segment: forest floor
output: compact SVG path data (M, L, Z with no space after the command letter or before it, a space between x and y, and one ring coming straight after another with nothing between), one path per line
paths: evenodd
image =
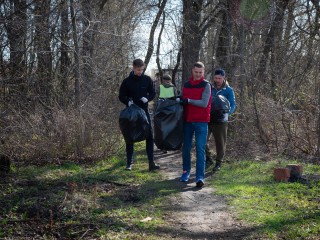
M179 239L244 239L250 235L254 229L248 227L236 218L231 207L227 203L223 197L216 195L214 187L210 186L206 183L202 189L196 188L195 177L195 163L193 162L190 180L187 184L179 181L181 170L181 151L170 151L166 154L156 150L155 154L156 160L161 166L161 171L164 177L171 181L176 182L175 186L179 189L179 194L170 197L171 209L169 209L166 220L170 226L168 230L172 238ZM214 178L215 174L211 171L206 174L206 179Z
M90 161L76 162L71 161L36 164L17 164L11 173L0 179L0 239L111 239L162 240L174 239L181 240L202 239L231 239L249 240L256 239L319 239L320 228L319 165L304 164L304 172L307 177L305 182L275 182L273 176L273 168L279 164L280 159L269 160L265 157L242 159L236 156L234 161L228 160L220 172L213 173L210 167L206 173L205 186L200 189L195 186L195 157L193 152L191 178L188 183L180 182L182 157L180 151L170 151L164 154L159 150L155 150L155 159L161 166L161 170L154 173L149 172L144 146L140 144L136 150L134 167L132 171L125 171L124 153L120 152L114 157L95 162ZM282 166L294 162L282 160ZM230 143L229 150L233 148Z

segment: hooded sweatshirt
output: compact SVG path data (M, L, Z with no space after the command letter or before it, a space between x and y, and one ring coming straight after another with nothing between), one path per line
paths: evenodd
M148 102L154 99L156 94L154 84L152 80L149 76L143 74L140 76L136 76L133 71L131 71L128 77L124 79L120 86L119 95L119 99L123 104L128 105L129 100L133 100L134 103L140 107L146 111L148 107ZM140 99L144 97L148 99L147 103L143 103Z

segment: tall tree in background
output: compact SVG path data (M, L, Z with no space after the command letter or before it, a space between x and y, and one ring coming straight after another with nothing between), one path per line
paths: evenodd
M94 44L94 29L95 21L94 17L95 11L96 1L91 1L81 0L82 14L82 29L83 33L82 34L83 38L82 43L82 56L81 58L83 62L82 65L82 80L81 89L82 95L84 99L90 94L93 81L94 83L93 67L94 61L93 63L93 58L94 50L93 52Z
M148 47L147 53L145 59L145 67L147 68L148 65L151 57L153 53L154 48L153 43L154 45L154 36L157 25L158 26L161 16L162 15L167 2L167 0L166 0L159 1L158 6L158 8L159 8L155 18L152 24L149 36Z
M9 87L8 85L10 96L10 101L19 99L19 101L15 101L16 104L23 106L26 101L26 93L27 89L26 85L27 83L25 78L26 76L26 54L27 28L27 0L15 0L13 1L5 1L2 5L5 16L8 20L5 26L7 32L8 44L10 51L9 70L8 79Z
M218 37L218 41L216 49L216 55L217 66L215 67L219 67L225 69L227 73L231 73L231 40L232 26L232 22L230 12L230 0L226 0L228 1L223 1L223 5L221 5L220 9L220 25Z
M69 16L68 5L68 0L61 0L60 16L61 20L60 35L60 72L58 76L59 76L58 95L59 103L62 107L64 109L66 109L68 102L68 87L70 76L70 67L71 61L68 53L70 49L68 45L69 39L69 29L70 25L68 17Z
M276 6L275 17L271 24L269 31L264 44L263 52L260 59L259 64L258 72L257 73L257 79L259 79L263 85L267 83L268 76L266 73L268 60L270 60L270 53L272 53L273 61L274 65L275 63L275 54L277 54L275 50L276 44L280 44L282 37L281 38L283 27L283 22L285 11L290 0L279 0L281 1L276 1ZM271 85L270 91L273 95L274 97L275 89L276 85L274 81L274 78L271 77L270 82L270 87ZM267 89L269 88L264 88Z
M50 8L51 0L45 0L43 1L35 1L35 45L35 50L37 54L37 60L36 77L37 75L36 84L36 92L41 103L45 105L50 105L51 98L52 92L52 67L53 61L51 47L51 35L52 37L51 28L49 22L50 12Z
M187 81L191 73L192 66L194 62L199 61L201 41L202 39L200 28L201 15L203 8L203 0L189 1L191 0L183 0L183 19L182 42L182 76L183 82Z

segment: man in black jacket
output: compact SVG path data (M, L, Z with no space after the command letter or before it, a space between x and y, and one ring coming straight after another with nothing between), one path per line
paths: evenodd
M154 140L153 135L152 124L150 116L148 109L148 102L153 100L155 97L155 89L154 84L151 78L143 73L144 71L144 62L140 59L135 59L133 62L133 69L128 77L124 79L120 86L119 95L119 99L124 105L130 106L133 102L144 110L148 119L149 123L150 130L146 140L146 150L148 158L149 164L149 171L157 170L161 168L155 164L154 159ZM131 170L132 168L133 160L134 144L130 143L126 143L126 149L127 163L126 170Z

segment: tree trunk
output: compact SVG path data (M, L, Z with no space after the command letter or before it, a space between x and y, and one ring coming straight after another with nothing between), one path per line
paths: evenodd
M191 70L194 63L199 60L201 42L202 38L200 31L200 27L201 13L203 4L203 0L189 1L191 0L183 0L183 21L182 44L182 83L187 82L191 74Z
M176 83L176 76L180 65L181 59L181 53L182 49L180 48L177 54L176 64L175 65L172 72L172 81L175 85ZM179 90L178 90L179 92L181 91Z
M26 93L27 89L26 84L27 84L26 77L26 50L27 28L27 15L26 11L27 5L26 0L21 1L19 0L14 0L13 3L11 2L9 19L7 27L7 34L9 42L10 48L10 60L9 67L10 85L8 86L10 95L9 98L9 102L13 102L16 104L25 106L26 100Z
M167 2L167 0L162 0L161 4L160 4L158 12L154 21L152 25L151 30L149 36L148 48L144 63L145 63L145 67L146 69L150 61L151 57L153 53L154 47L153 48L154 38L154 34L157 26L160 20L160 18L164 10L165 6Z
M217 66L218 67L225 69L226 73L230 73L231 71L231 61L230 57L231 43L232 22L231 20L229 2L227 1L223 7L223 10L221 10L221 18L219 35L218 39L218 43L216 52Z
M72 22L72 30L74 46L74 58L75 64L74 68L75 80L74 88L75 96L75 106L77 109L80 105L80 63L79 54L80 54L78 42L77 33L76 18L75 20L74 5L73 0L70 0L70 10Z
M317 140L316 155L318 159L318 164L320 161L320 82L318 74L318 70L316 73L315 80L315 85L316 87L315 92L315 96L317 96L318 107L317 108L318 111L316 125L317 123L316 130ZM319 1L313 0L312 1L312 2L315 7L316 10L315 19L314 23L315 21L314 27L311 38L315 39L316 35L317 35L317 33L319 38L320 22L319 24L320 14L320 5ZM315 65L318 66L320 65L320 58L318 54L317 56L317 60ZM308 50L311 52L311 49Z
M266 75L267 64L271 50L274 48L275 44L275 38L281 34L282 32L282 25L285 11L290 0L280 0L282 1L277 1L277 7L275 19L273 21L265 41L263 52L259 63L257 75L257 79L263 83L267 83L267 73ZM271 80L271 84L273 87L274 83L273 80Z
M67 43L69 42L68 32L69 32L68 10L68 4L67 0L62 0L61 7L62 7L61 14L61 30L60 35L61 41L60 52L61 56L60 59L60 94L59 98L60 98L59 102L61 106L65 109L67 106L68 100L68 83L69 77L70 59L68 53L69 48Z
M37 55L38 64L36 72L37 77L36 88L36 92L38 96L39 101L47 107L50 105L50 98L52 90L52 56L50 42L51 44L51 36L49 24L50 8L50 0L46 0L44 1L35 1L35 27L36 25L35 34L35 47Z
M81 100L85 101L85 99L90 93L93 86L94 79L93 78L93 57L94 35L94 29L93 13L94 5L93 1L81 0L83 16L82 20L83 28L82 57L83 64L82 73L82 78L83 82L81 86L81 91L83 99Z
M163 15L163 19L160 31L158 38L158 41L156 55L156 61L158 69L159 77L160 81L161 81L163 74L162 68L160 62L160 50L161 42L161 38L165 23L165 12Z

